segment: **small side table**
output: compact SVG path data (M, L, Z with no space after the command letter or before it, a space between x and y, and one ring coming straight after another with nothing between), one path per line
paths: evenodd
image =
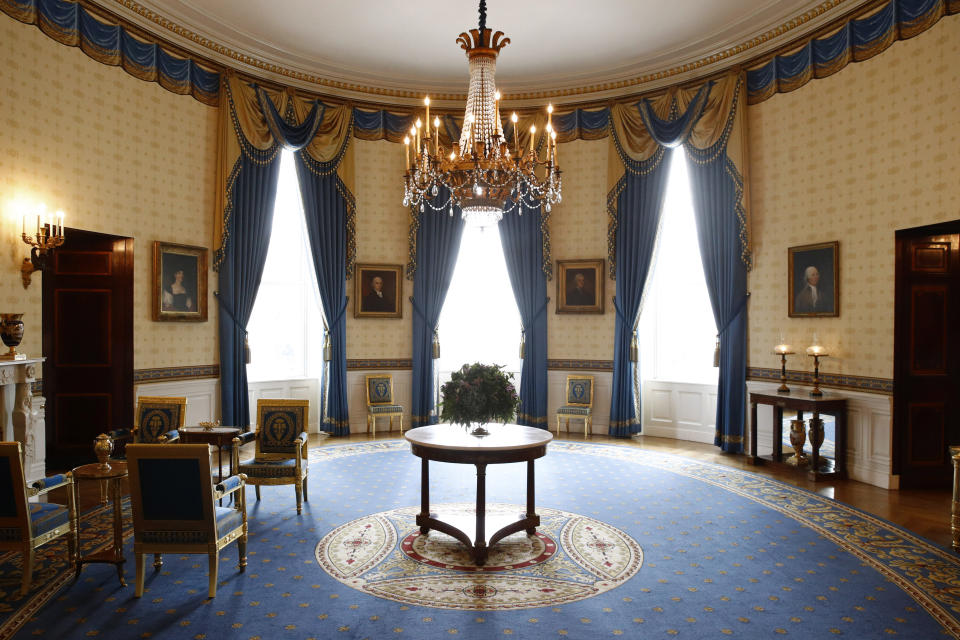
M203 443L216 446L218 450L218 482L222 482L223 478L222 469L222 455L224 448L232 448L232 440L241 433L241 429L237 427L221 426L209 428L197 426L179 428L180 439L184 444L197 443ZM233 456L229 456L229 475L234 475L236 471L233 466Z
M125 561L123 554L122 524L122 480L127 477L127 462L110 461L109 469L104 470L96 463L84 465L72 470L74 479L73 488L75 501L79 503L79 485L82 480L99 480L101 488L101 503L106 504L108 498L113 501L114 536L112 548L84 556L78 547L76 561L76 578L80 575L83 565L89 563L106 563L115 564L121 586L126 586L123 565ZM79 531L79 515L77 515L77 527Z

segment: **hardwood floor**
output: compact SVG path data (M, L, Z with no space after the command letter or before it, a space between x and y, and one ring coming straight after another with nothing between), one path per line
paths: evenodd
M727 454L712 445L642 435L635 439L618 439L600 435L594 435L586 439L582 436L562 434L560 441L583 441L652 450L679 455L761 474L820 494L858 508L899 525L949 549L953 538L950 531L950 514L952 499L950 490L909 490L891 491L851 480L810 482L803 473L789 468L749 464L743 456ZM309 447L318 447L364 441L396 439L400 437L399 430L387 433L379 432L375 439L363 432L345 437L329 437L311 436ZM84 483L79 506L82 512L100 501L96 483ZM252 442L241 452L241 460L253 456ZM54 493L50 500L59 502L62 498Z

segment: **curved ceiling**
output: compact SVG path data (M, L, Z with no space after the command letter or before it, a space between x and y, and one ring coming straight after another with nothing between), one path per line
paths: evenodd
M98 0L104 7L134 17L139 23L214 60L232 58L238 65L259 68L264 74L285 77L293 84L319 85L348 92L404 98L429 93L454 100L465 93L467 74L465 54L454 41L460 32L478 27L478 3L471 1L386 0L379 2L318 2L314 0L144 0L139 5L128 0ZM854 0L823 2L800 0L604 0L585 2L580 0L488 0L487 27L504 31L511 41L498 60L497 81L506 98L575 95L582 100L619 87L631 86L635 92L642 79L664 74L673 78L687 66L703 70L718 62L730 63L731 54L777 39L801 26L813 27L861 2Z

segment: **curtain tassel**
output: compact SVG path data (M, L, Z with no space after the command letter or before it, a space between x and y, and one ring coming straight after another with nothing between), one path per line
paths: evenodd
M244 344L243 348L244 350L244 354L245 364L250 364L252 361L251 350L249 344L248 338L245 334L244 339Z
M720 344L719 333L716 338L715 348L713 362L713 367L719 368L720 364Z
M440 345L437 330L434 330L432 345L432 359L440 359Z
M638 362L639 358L639 350L637 332L638 331L634 330L632 336L630 346L630 362Z
M327 362L332 361L332 346L330 338L329 331L325 330L324 334L323 351L323 360Z
M521 329L521 339L519 349L519 356L521 360L525 360L525 330Z

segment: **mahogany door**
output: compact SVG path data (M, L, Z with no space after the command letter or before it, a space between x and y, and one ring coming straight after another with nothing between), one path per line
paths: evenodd
M133 239L67 228L64 244L53 252L52 264L43 274L43 353L46 358L43 379L46 402L47 463L49 468L68 468L94 459L92 444L97 435L115 428L130 428L133 423Z
M948 445L960 445L960 220L938 225L898 231L896 237L895 347L894 354L894 472L899 473L901 488L951 487L952 467L948 453Z

